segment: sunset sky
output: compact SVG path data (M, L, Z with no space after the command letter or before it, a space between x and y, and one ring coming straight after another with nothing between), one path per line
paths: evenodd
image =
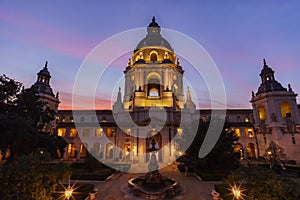
M300 3L296 1L233 1L205 1L161 0L142 1L138 0L126 1L76 1L70 0L58 1L42 1L38 0L18 1L0 0L0 61L1 73L22 82L26 87L30 87L36 80L36 73L43 67L46 60L52 76L51 83L53 90L60 93L61 104L59 109L69 109L71 105L71 95L76 74L81 64L90 51L103 41L113 35L130 29L146 27L151 20L152 16L156 16L157 21L162 28L167 28L181 32L194 39L206 49L218 67L224 80L227 97L227 108L251 108L249 101L251 97L251 90L257 91L260 81L259 73L262 68L262 59L266 58L268 65L273 68L277 80L286 88L289 82L296 93L300 93ZM112 64L111 71L112 76L115 74L122 75L130 54L121 57ZM100 108L110 109L110 101L111 97L108 90L97 91L97 103ZM203 94L199 101L199 107L206 107L209 96L201 86L194 91ZM193 79L193 72L186 70L185 76ZM107 85L114 85L117 83L107 81Z

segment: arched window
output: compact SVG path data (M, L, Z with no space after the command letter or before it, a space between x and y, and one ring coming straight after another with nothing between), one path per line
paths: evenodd
M149 96L151 96L155 97L159 96L159 92L157 88L151 88L149 92Z
M239 153L240 159L243 159L244 155L243 147L240 143L236 143L235 145L234 143L234 152Z
M283 118L290 117L291 117L291 108L289 103L285 102L281 103L281 108L280 106L281 110L281 114Z
M263 106L259 106L258 108L259 118L261 120L265 120L266 119L266 115L265 110Z
M157 61L157 54L153 52L154 53L151 53L150 57L150 61L155 62Z

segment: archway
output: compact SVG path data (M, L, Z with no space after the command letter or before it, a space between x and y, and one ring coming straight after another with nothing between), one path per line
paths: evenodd
M255 145L252 143L248 143L247 148L248 157L253 158L255 158L256 157L255 152Z
M154 53L151 53L150 57L150 61L155 62L157 61L157 54L153 52Z
M105 158L108 159L113 159L113 144L112 143L108 143L106 146Z
M234 143L234 152L239 153L240 159L243 159L244 155L244 152L243 147L240 143L236 143L235 145Z
M67 157L70 158L76 158L77 156L77 152L75 143L70 143L68 144L67 153Z
M87 148L88 148L87 144L81 144L80 147L80 156L79 154L80 158L86 158L87 156Z
M148 87L148 97L159 97L160 95L160 81L156 78L152 78L148 80L147 89Z
M149 133L148 134L146 140L146 161L149 161L150 157L150 151L151 153L154 149L159 150L157 156L158 161L162 161L162 137L160 133L154 130Z

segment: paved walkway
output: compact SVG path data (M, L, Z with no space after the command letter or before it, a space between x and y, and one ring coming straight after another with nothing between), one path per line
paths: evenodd
M181 199L188 200L209 200L213 198L210 195L211 190L215 188L213 183L206 183L199 181L196 177L192 176L186 176L179 173L177 169L176 165L171 165L163 169L159 170L162 175L170 177L174 179L184 186L186 190ZM144 174L121 174L114 177L110 180L106 182L102 183L98 183L96 187L98 190L97 200L129 200L124 197L125 195L121 190L121 186L127 183L130 178L137 177Z

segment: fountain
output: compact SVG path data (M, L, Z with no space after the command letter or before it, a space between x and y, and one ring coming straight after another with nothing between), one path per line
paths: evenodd
M155 144L154 138L151 143L152 147L149 149L151 153L150 163L148 165L148 172L143 176L137 178L133 178L128 181L128 191L134 196L140 199L154 200L161 199L171 199L180 194L182 190L181 186L174 180L168 177L161 175L158 170L159 167L157 162L156 153L157 149L155 148Z

